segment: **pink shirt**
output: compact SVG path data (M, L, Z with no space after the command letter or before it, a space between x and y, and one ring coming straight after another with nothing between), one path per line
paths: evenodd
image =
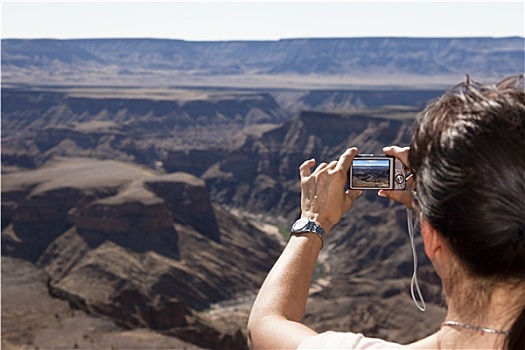
M402 349L400 344L388 342L384 340L376 338L368 338L359 333L343 332L338 332L328 331L308 338L299 345L298 349L358 349L356 350L365 349Z

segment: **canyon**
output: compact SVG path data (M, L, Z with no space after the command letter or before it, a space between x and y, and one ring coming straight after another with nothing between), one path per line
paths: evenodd
M246 322L255 294L286 243L290 225L299 215L298 167L305 159L334 160L348 147L358 146L361 153L381 153L382 146L408 144L414 119L427 102L442 94L449 81L472 72L484 79L518 72L523 61L523 39L375 39L294 40L260 43L197 43L149 39L125 40L2 40L2 348L114 348L246 348ZM436 330L445 312L439 279L424 254L421 238L417 236L418 276L428 310L422 313L410 298L410 279L414 271L405 208L366 190L327 238L316 268L304 322L316 330L354 331L406 344Z

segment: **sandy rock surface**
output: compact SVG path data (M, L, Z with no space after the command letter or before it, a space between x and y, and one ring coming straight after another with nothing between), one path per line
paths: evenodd
M148 329L141 329L129 330L118 327L110 320L90 316L79 310L70 309L68 302L50 296L47 289L47 276L41 269L26 261L9 257L2 257L2 323L1 327L2 333L1 349L179 349L199 349L199 347L185 342L176 338L156 333Z

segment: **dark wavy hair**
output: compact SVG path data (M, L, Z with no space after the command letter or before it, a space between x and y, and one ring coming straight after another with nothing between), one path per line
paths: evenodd
M523 284L525 280L525 105L524 74L504 79L495 85L485 85L472 81L467 77L465 82L454 87L420 113L414 125L414 133L410 144L409 161L416 183L416 206L430 223L445 239L469 275L478 278L501 282ZM525 307L515 321L505 342L505 346L512 350L522 349L525 342Z

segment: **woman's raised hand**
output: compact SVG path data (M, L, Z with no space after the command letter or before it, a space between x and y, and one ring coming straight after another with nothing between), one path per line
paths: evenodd
M310 171L315 164L315 159L306 160L299 168L301 181L301 217L306 217L322 226L327 233L335 224L337 224L346 211L350 209L355 199L363 192L359 190L345 190L348 171L358 150L354 147L348 149L341 155L337 161L319 164L313 172Z

